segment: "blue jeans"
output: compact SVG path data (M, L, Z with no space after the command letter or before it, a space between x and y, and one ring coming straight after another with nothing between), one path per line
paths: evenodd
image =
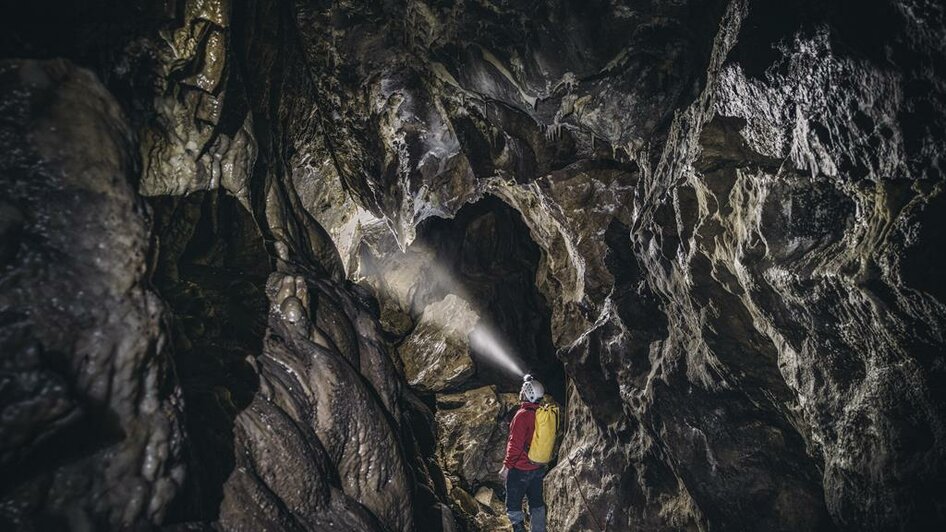
M508 515L515 531L523 530L524 514L522 510L522 499L527 496L530 516L531 532L545 532L546 511L543 496L543 482L545 474L545 466L533 471L526 471L515 469L509 469L506 481L506 506Z

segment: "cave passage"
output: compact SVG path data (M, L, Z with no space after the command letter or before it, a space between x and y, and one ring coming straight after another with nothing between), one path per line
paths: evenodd
M541 258L540 248L530 237L529 230L516 210L494 196L488 196L476 202L466 205L452 218L429 218L419 225L416 239L410 248L422 247L432 254L432 263L440 268L424 268L411 296L411 311L415 314L451 293L469 298L472 307L480 311L480 323L492 330L522 364L522 369L535 375L546 387L547 392L559 402L564 402L564 373L561 362L557 359L551 336L551 311L544 297L537 289L535 281ZM476 365L476 374L461 387L467 389L484 385L495 385L501 391L518 392L521 382L507 370L499 366L475 344L469 349Z
M201 492L181 500L190 502L172 509L172 518L182 520L217 520L224 483L235 467L232 433L236 416L249 404L258 387L258 378L247 361L261 352L266 323L267 303L263 289L271 265L256 225L248 212L234 197L214 191L182 197L156 197L151 199L158 245L153 283L170 308L171 339L174 347L174 360L188 408L187 427L191 436L191 469L195 478L188 486Z
M33 0L5 9L0 32L0 530L250 530L343 532L510 531L500 467L524 372L534 373L567 414L567 429L543 480L549 531L946 530L946 232L946 24L942 0L788 1L741 0L478 2L444 1ZM505 350L511 364L490 362Z

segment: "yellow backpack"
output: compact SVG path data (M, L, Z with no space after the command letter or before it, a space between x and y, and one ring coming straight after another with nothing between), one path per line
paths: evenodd
M532 440L528 452L528 459L535 464L546 464L553 460L556 450L557 438L561 427L560 410L558 405L552 401L546 401L535 411L535 427Z

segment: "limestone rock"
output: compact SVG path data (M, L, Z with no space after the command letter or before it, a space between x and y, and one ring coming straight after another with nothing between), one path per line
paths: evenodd
M77 118L56 120L90 128L42 133L17 104L2 106L5 195L0 196L0 259L15 267L1 271L3 345L13 344L16 408L3 418L3 468L22 450L27 464L3 475L3 506L20 516L81 506L79 522L131 528L190 521L246 529L493 529L505 526L501 509L484 507L472 494L499 485L485 470L486 451L460 448L438 435L497 430L497 420L465 410L487 384L512 391L517 376L473 367L464 338L475 322L496 325L564 397L569 420L560 461L545 480L551 530L939 530L946 521L946 436L944 238L946 96L943 9L937 1L765 2L760 0L529 2L304 2L199 0L122 2L93 0L46 14L48 3L18 3L5 18L0 47L10 57L68 57L95 71L109 89L68 90ZM185 409L217 430L192 430L197 454L231 448L217 475L190 474L180 490L176 382L165 366L156 304L143 284L152 271L173 312L175 353L213 352L177 367L187 396ZM194 195L155 199L157 259L145 261L149 229L129 181L146 194ZM72 455L52 444L88 426L72 417L79 411L105 428ZM25 71L35 94L53 95L56 76ZM272 279L259 317L260 287L234 273L245 269ZM92 165L45 165L61 149ZM79 174L102 177L62 188L53 176ZM117 296L88 277L126 286ZM102 255L98 240L125 252ZM404 373L428 403L415 398ZM104 322L104 338L88 336Z
M320 345L312 339L313 325L305 308L293 317L282 312L286 300L302 303L328 295L321 292L310 295L305 278L274 273L267 289L274 306L270 314L270 332L259 360L261 387L249 408L238 415L235 438L238 466L226 483L220 523L231 528L266 525L300 527L304 529L350 530L352 526L367 530L410 530L412 526L412 500L405 460L398 442L396 427L390 425L385 408L346 356L337 346L343 345L329 333L330 345ZM332 319L345 320L350 317L342 311ZM270 505L266 500L279 500L284 504ZM332 308L324 307L321 312L332 312ZM396 377L392 370L386 378ZM348 348L357 353L357 345ZM242 505L251 501L251 509Z
M145 528L163 523L173 500L184 488L186 439L181 426L183 404L168 353L163 304L149 287L146 275L150 234L147 208L133 192L134 148L132 132L118 104L92 73L63 60L39 61L0 61L0 141L4 147L0 156L0 233L2 237L0 297L0 467L3 489L0 499L0 528L33 530L66 521L74 528Z
M160 32L160 40L155 47L156 65L153 107L155 112L150 123L142 129L140 148L144 166L138 190L143 195L185 194L201 190L226 189L246 203L248 199L247 185L257 154L256 142L252 130L252 117L246 113L245 96L233 73L228 46L230 29L231 3L225 0L188 0L183 3L183 19Z
M481 486L476 492L474 497L480 504L485 506L490 507L494 501L494 492L492 489L485 486Z
M501 484L498 474L504 456L509 421L507 416L519 406L515 395L497 393L494 387L487 386L455 394L441 394L437 396L437 410L435 415L440 459L445 471L463 480L467 486L477 486L484 483Z
M480 316L465 301L452 293L440 301L426 307L413 331L397 349L409 383L422 392L445 391L462 383L471 376L476 370L469 352L469 335L475 327Z

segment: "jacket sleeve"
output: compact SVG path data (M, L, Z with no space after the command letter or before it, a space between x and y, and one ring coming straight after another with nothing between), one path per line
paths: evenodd
M525 454L527 424L524 418L525 412L521 411L516 413L510 425L510 428L505 457L502 464L507 468L512 469L521 456Z

